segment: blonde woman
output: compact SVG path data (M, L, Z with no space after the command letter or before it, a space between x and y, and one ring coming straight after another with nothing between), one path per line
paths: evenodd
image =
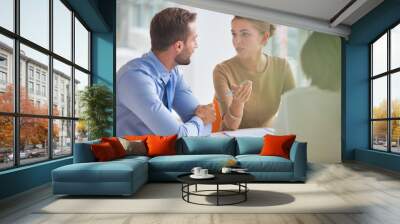
M269 127L272 119L279 107L281 95L287 91L295 87L293 76L289 65L286 59L272 56L263 53L263 49L268 42L269 38L274 34L275 27L270 23L243 17L235 16L231 23L232 41L237 54L233 57L217 65L214 70L213 75L214 86L218 103L221 110L222 121L221 130L234 130L244 128Z

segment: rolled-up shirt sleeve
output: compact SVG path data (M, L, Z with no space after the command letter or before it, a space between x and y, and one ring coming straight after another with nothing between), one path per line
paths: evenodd
M190 88L184 80L182 76L183 75L179 75L175 91L175 94L173 104L174 109L179 115L184 122L187 122L191 120L195 120L201 123L198 135L203 136L211 134L211 124L204 125L203 121L199 117L195 115L195 111L199 104L198 100L194 97L192 92Z
M201 119L196 116L187 120L183 123L177 121L173 114L168 110L159 98L156 91L156 85L153 79L139 70L128 70L120 79L118 85L118 92L121 103L133 113L140 118L147 127L154 133L158 135L169 135L178 134L178 137L189 136L196 136L201 134L204 125Z

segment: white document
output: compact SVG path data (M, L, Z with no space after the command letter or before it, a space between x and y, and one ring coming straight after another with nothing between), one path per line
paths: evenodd
M213 133L212 132L211 136L221 136L238 137L262 137L267 134L275 134L275 129L271 128L250 128L246 129L240 129L233 131L224 131Z

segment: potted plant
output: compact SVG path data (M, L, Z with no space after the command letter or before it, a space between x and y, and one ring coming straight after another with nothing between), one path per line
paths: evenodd
M87 128L89 140L98 139L98 138L110 136L110 134L108 131L112 125L113 103L113 95L109 88L104 85L100 84L96 84L86 87L80 94L80 100L79 105L82 109L82 116L83 122L80 122L80 124L84 124Z

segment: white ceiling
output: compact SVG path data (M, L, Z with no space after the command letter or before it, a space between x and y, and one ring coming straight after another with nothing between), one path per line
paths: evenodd
M332 34L345 37L348 37L351 31L351 25L378 5L384 1L382 0L294 0L207 0L173 0L173 1L205 9L213 10L230 14L251 17L270 21L277 24L290 26ZM336 20L332 20L348 3L352 3Z
M237 0L226 0L228 1L238 3L251 5L257 7L272 9L293 14L326 20L328 21L348 3L352 0L253 0L249 1Z

